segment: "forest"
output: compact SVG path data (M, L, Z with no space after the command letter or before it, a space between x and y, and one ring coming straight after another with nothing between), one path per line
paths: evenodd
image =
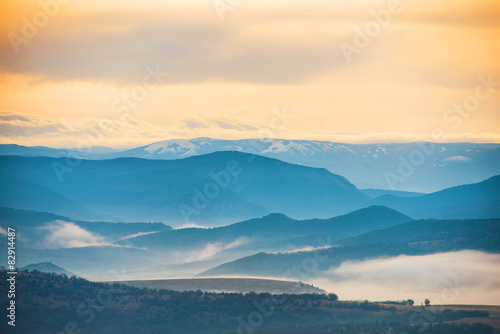
M52 333L63 334L120 332L125 333L301 333L448 333L494 333L493 327L480 323L480 319L489 318L488 312L476 310L470 311L403 305L407 303L384 303L340 301L336 294L285 294L275 295L267 293L210 293L199 291L182 291L142 289L116 283L110 284L92 282L79 277L36 272L19 271L17 275L16 298L17 317L15 333ZM0 270L0 289L7 291L7 271ZM467 324L446 323L465 318L478 318L477 323ZM13 329L5 321L0 324L1 333L8 333ZM0 303L6 306L7 295L1 294Z

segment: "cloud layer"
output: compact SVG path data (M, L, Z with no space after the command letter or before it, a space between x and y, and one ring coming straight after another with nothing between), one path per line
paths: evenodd
M222 21L210 1L194 0L164 2L155 0L127 0L119 5L94 1L72 2L63 6L19 47L19 52L15 52L7 36L26 34L26 27L42 9L38 3L7 0L2 3L0 51L0 108L13 111L11 115L2 115L2 141L34 145L60 145L70 142L81 142L82 132L93 131L96 122L112 120L117 129L105 145L121 146L145 144L158 140L206 136L227 139L257 137L262 129L268 127L274 108L286 106L298 116L286 129L272 130L276 137L295 139L319 139L346 142L431 140L430 135L435 128L443 128L449 137L443 141L461 141L500 142L498 130L500 99L497 88L472 111L462 115L459 128L452 128L453 123L446 123L445 112L474 94L479 77L492 76L496 82L500 81L500 64L498 60L500 22L500 8L495 0L401 1L401 8L388 17L388 1L305 0L247 1L225 13ZM152 90L142 93L150 68L166 73ZM113 107L118 99L122 108L127 99L132 101L126 109L137 124L129 125ZM41 116L36 125L27 124L25 114ZM341 46L348 44L356 51L347 57Z
M360 262L348 262L332 270L324 277L313 281L320 287L339 294L342 299L363 300L405 300L409 298L414 299L419 305L427 297L435 304L484 304L497 305L500 297L500 255L471 251L455 252L421 256L401 256L394 258L372 260Z
M48 223L44 226L40 228L45 233L43 240L39 241L39 247L41 246L45 248L72 248L77 247L100 246L106 246L111 245L103 237L90 232L78 226L71 222L59 221L53 221L55 222Z
M17 114L6 111L0 111L0 144L16 143L21 145L32 146L40 145L45 146L82 149L94 146L108 146L121 148L145 145L171 138L177 138L190 139L202 136L232 139L265 138L325 140L336 142L363 143L370 142L408 142L425 140L433 141L432 135L428 133L394 132L379 133L375 132L334 132L318 131L311 133L290 128L279 129L273 128L265 123L243 120L237 115L227 115L220 119L206 118L189 118L184 121L180 121L177 126L164 127L152 124L135 116L128 115L124 120L87 117L82 118L70 117L51 117L29 114ZM455 142L459 141L478 142L500 142L500 134L494 133L475 133L451 132L446 134L442 141Z

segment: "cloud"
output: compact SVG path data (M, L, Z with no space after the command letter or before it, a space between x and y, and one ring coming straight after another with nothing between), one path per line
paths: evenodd
M236 248L245 244L249 243L250 240L246 237L241 237L229 243L216 242L214 243L208 243L201 249L191 251L182 253L177 253L172 256L178 258L181 262L185 263L204 260L212 257L224 251Z
M44 226L39 228L42 232L46 232L43 240L38 243L45 248L72 248L94 246L107 246L111 245L101 236L88 231L71 222L61 221L58 220L53 222L48 223Z
M500 297L500 254L491 254L474 251L453 252L421 256L401 256L393 258L379 259L357 262L346 262L339 267L331 270L321 278L312 280L315 285L332 292L338 293L341 298L356 300L398 300L410 298L419 303L429 297L434 304L497 304Z
M303 252L313 252L311 251L326 249L332 247L329 245L325 246L321 246L317 247L311 246L307 246L290 250L285 251L281 251L271 252L274 254L285 254Z
M209 228L209 227L198 225L194 223L187 223L180 226L174 228L176 229L180 229L191 228L201 228L205 229Z
M29 122L30 120L20 115L17 115L13 113L8 113L4 114L0 114L0 120L9 121L18 121Z
M2 227L0 225L0 234L2 234L7 235L7 231Z
M201 121L194 120L190 119L186 120L185 120L183 125L181 126L184 128L193 129L206 128L210 127L207 124Z
M109 81L121 83L136 83L142 80L144 67L158 64L170 73L164 84L195 82L210 80L224 80L265 83L288 83L301 81L344 64L344 59L338 48L332 48L332 41L312 44L289 40L285 43L278 35L275 39L261 38L262 33L250 32L248 19L229 28L204 11L192 9L189 17L183 11L173 8L164 8L153 12L144 10L104 12L81 12L62 17L48 25L39 35L27 44L21 46L22 52L14 53L9 43L0 44L1 69L5 72L37 76L40 81L62 81L73 80L96 81ZM269 30L273 30L273 22L269 19ZM335 29L329 32L335 41ZM292 33L301 27L296 23Z
M192 3L188 10L171 5L142 8L111 9L94 5L93 9L79 8L62 10L48 25L16 54L6 39L0 45L0 67L3 72L30 75L41 81L110 81L123 84L142 82L144 67L159 64L171 74L163 84L203 82L210 80L236 81L266 84L299 83L330 73L349 71L358 64L347 64L339 47L340 43L354 40L355 26L362 27L374 19L369 12L384 10L387 6L386 1L374 1L357 4L338 3L329 5L308 3L307 12L303 7L306 1L297 4L283 3L280 10L260 4L232 12L233 20L224 23L219 20L214 10ZM392 22L358 57L359 62L378 66L383 72L366 72L365 76L377 75L377 79L384 79L389 68L407 71L413 79L434 81L445 84L468 83L463 77L464 65L468 65L475 78L484 69L498 69L494 56L495 41L492 37L498 34L498 7L496 2L486 1L473 5L465 1L440 3L422 1L406 5L402 14L392 18ZM20 31L19 19L4 33ZM464 46L474 47L481 54L463 52ZM463 32L472 26L476 29L472 35ZM14 11L9 15L21 18L23 13ZM456 51L462 51L459 58ZM455 39L456 34L463 38Z
M125 236L119 239L121 240L125 240L141 236L146 235L158 233L160 231L153 231L149 232L140 232L133 234Z
M119 119L96 118L86 117L75 118L67 117L51 117L29 114L15 114L11 112L0 111L0 142L8 143L15 142L22 144L28 142L32 139L49 146L51 145L60 146L61 142L66 142L66 147L83 148L100 145L121 143L125 140L137 143L149 143L158 139L168 138L172 136L169 130L142 120L133 117L127 114L127 118Z
M316 140L331 141L341 143L376 143L395 142L436 141L430 133L394 132L338 132L317 130L313 132L289 128L279 129L274 129L264 122L246 120L238 113L234 115L227 112L214 116L193 118L188 116L187 120L181 120L179 126L173 124L169 127L163 127L129 115L122 120L118 119L83 117L51 117L29 114L21 114L0 110L0 143L5 144L15 143L20 145L35 146L41 145L54 147L75 148L85 148L93 146L130 147L135 147L169 139L188 139L202 137L209 137L219 139L238 139L261 138ZM447 132L440 142L476 142L480 143L489 142L500 143L500 133L480 132L473 133L467 132Z

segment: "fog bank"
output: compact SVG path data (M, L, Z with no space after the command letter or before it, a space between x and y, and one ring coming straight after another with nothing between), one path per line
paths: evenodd
M422 303L425 298L429 298L432 304L475 304L500 305L500 254L491 254L475 251L461 251L456 252L419 256L400 256L393 258L371 260L359 262L346 262L339 267L331 270L322 277L308 282L328 291L337 293L342 300L369 300L373 301L398 300L411 298L418 304Z

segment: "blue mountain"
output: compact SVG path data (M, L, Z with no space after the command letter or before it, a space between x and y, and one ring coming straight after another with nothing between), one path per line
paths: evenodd
M315 217L326 218L349 212L359 207L369 199L345 178L331 173L325 169L300 166L273 159L245 153L227 151L192 157L180 160L153 160L130 158L106 160L74 160L36 157L0 156L0 172L3 176L0 194L0 205L23 209L46 211L83 219L104 219L118 221L165 221L175 225L196 222L218 225L266 215L273 212L280 212L294 218L302 219Z

